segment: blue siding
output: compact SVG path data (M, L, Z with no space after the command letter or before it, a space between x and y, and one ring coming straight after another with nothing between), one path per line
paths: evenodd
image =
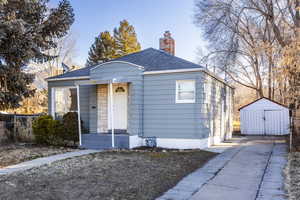
M233 100L233 89L221 82L210 76L206 75L205 77L204 96L203 100L207 107L209 119L208 123L207 123L210 130L210 137L220 137L221 139L225 139L231 137L232 127Z
M97 115L98 110L97 99L97 94L96 89L97 91L97 86L95 85L91 85L89 91L89 127L90 133L96 133L97 131L97 121L98 113Z
M196 139L207 138L209 134L209 129L204 125L208 115L202 112L204 106L203 101L203 76L202 72L190 72L188 73L178 73L164 74L144 75L144 82L144 136L149 137L153 136L161 138L177 138ZM196 80L196 103L176 103L176 80Z
M223 139L225 134L232 132L232 113L233 89L218 80L203 72L195 72L143 75L143 70L133 65L125 63L108 63L91 70L90 77L91 80L110 80L115 78L129 82L128 109L128 125L127 132L131 135L139 135L143 137L174 138L195 139L199 139L217 136ZM97 132L97 113L100 108L97 107L97 89L96 85L91 85L87 86L80 86L81 118L91 134ZM196 103L176 103L176 80L196 80ZM110 139L92 134L83 135L83 146L98 147L95 143L99 142L108 148L111 146ZM75 81L48 81L49 93L49 113L51 113L51 87L74 86ZM120 138L122 148L127 145L128 138Z
M82 143L81 148L96 149L111 149L112 147L112 139L111 135L107 134L82 134ZM129 136L120 134L121 135L115 135L115 146L116 148L127 149L129 148Z

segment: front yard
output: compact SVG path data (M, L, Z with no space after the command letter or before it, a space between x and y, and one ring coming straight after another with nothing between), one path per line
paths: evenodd
M33 200L38 199L73 200L79 199L83 200L87 199L92 200L126 200L149 200L154 199L175 185L181 178L195 170L217 154L210 152L197 150L189 151L164 151L154 152L141 150L137 151L133 150L131 151L110 151L97 153L56 162L50 165L45 165L41 167L0 177L0 199L13 200L29 199Z
M77 149L68 148L52 147L41 146L26 144L21 145L15 144L8 144L10 145L6 145L0 146L0 168L2 168L11 165L17 164L25 161L34 159L47 156L64 153L74 151Z

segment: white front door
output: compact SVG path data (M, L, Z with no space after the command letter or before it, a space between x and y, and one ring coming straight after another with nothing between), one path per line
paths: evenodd
M128 88L126 83L121 83L123 84L113 84L113 109L114 125L114 129L118 129L125 130L127 129L127 118L128 92ZM111 130L111 123L110 102L110 89L108 85L108 129Z

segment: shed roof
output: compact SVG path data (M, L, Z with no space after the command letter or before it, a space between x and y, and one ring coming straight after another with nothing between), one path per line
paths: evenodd
M261 97L261 98L255 100L243 106L238 109L239 111L244 108L249 106L254 103L263 99L265 99L269 101L279 105L288 109L290 108L282 104L271 99L265 97Z
M146 49L135 53L129 54L109 61L122 61L131 63L142 66L144 67L144 71L152 71L169 70L184 69L203 68L202 66L172 55L164 51L151 48ZM90 74L90 69L98 65L94 65L65 73L60 75L48 78L48 80L60 78L80 77L89 76Z

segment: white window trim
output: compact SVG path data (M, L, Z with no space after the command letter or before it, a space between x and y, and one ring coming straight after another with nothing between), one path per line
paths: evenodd
M195 103L196 99L196 81L193 79L188 79L184 80L176 80L176 86L175 99L176 99L175 103ZM190 100L179 100L178 97L178 83L183 82L187 82L185 81L189 81L194 83L194 99Z
M55 118L55 108L56 110L55 101L55 89L60 88L66 88L73 89L77 89L77 87L75 86L58 86L54 87L51 87L51 114L54 120Z

